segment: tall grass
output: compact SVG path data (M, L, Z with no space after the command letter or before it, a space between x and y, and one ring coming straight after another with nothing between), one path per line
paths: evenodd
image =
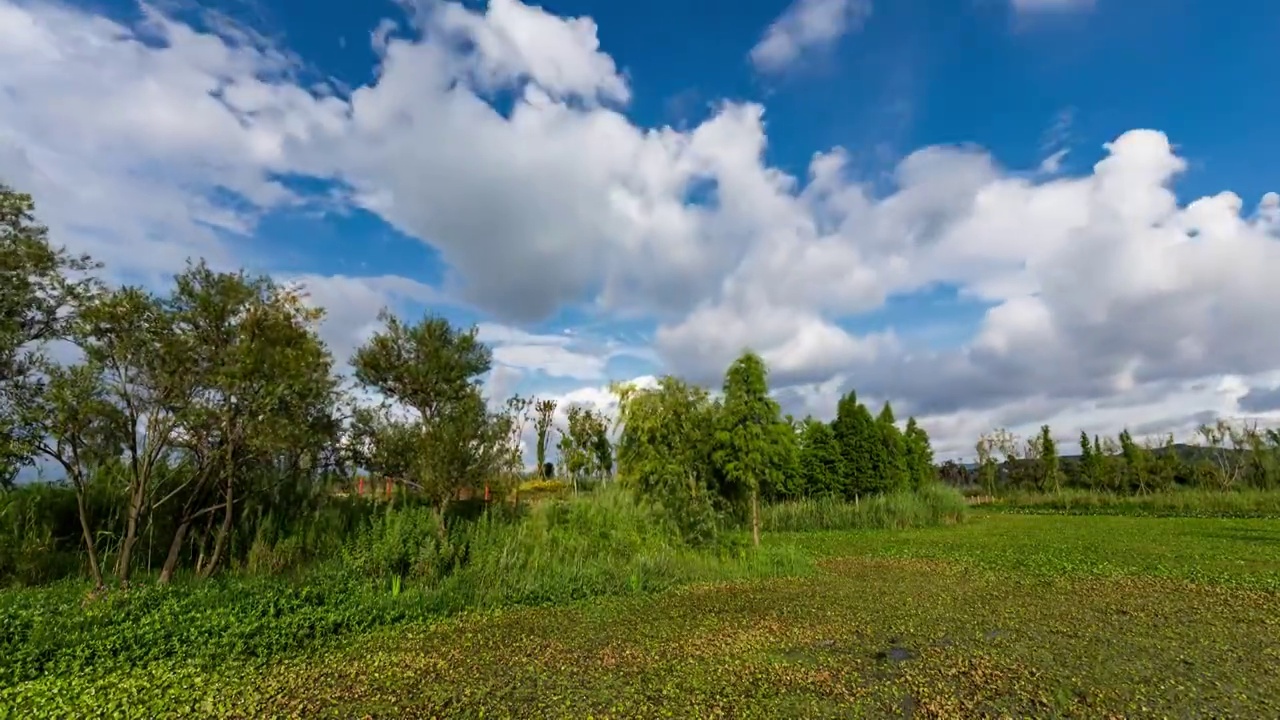
M834 498L806 499L775 504L765 507L762 512L762 525L767 531L807 531L873 529L899 529L957 523L965 518L969 506L959 491L936 483L914 492L901 492L867 498L856 503Z
M50 587L0 592L0 686L50 675L111 671L181 656L183 662L210 665L267 659L348 635L407 622L423 622L465 609L567 602L595 596L644 593L684 583L803 573L811 567L808 557L792 546L749 549L744 539L732 536L714 548L693 548L683 542L662 510L611 488L588 496L538 504L517 520L502 512L490 512L473 521L454 520L445 533L431 508L408 505L376 517L338 554L303 571L268 577L239 573L202 582L181 582L169 588L144 585L85 604L83 582L63 582ZM294 543L286 535L278 543Z
M987 507L1008 512L1189 517L1280 517L1280 491L1250 489L1234 491L1179 489L1136 495L1077 489L1064 489L1054 493L1015 492L997 497Z

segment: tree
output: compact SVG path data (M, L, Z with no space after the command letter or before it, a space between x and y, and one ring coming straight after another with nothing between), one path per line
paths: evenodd
M608 440L608 422L602 413L578 404L572 404L567 411L567 432L563 432L558 447L562 464L573 482L576 490L579 478L601 478L611 469L612 455Z
M101 379L101 369L90 362L66 367L51 365L46 368L47 385L37 404L24 408L24 421L38 429L36 447L44 455L57 462L64 470L75 491L78 517L92 581L96 592L103 590L105 586L96 543L93 519L89 515L86 499L89 486L98 476L97 470L110 459L118 456L122 440L119 431L121 426L117 410L109 401Z
M876 426L879 433L882 450L879 456L882 467L880 474L883 490L890 491L906 489L911 484L906 445L903 434L897 427L891 404L886 400L876 420Z
M874 420L867 408L858 401L855 391L850 391L841 398L837 406L837 416L831 425L841 452L845 475L841 484L850 499L882 489L884 461L883 442Z
M771 436L781 422L779 406L768 396L767 370L762 359L752 351L745 351L727 370L723 387L724 403L717 435L716 459L729 485L740 490L749 497L753 544L759 546L760 540L759 499L761 490L778 470L776 462L776 441Z
M845 475L842 456L834 433L830 425L810 417L803 421L799 442L800 448L800 476L802 480L802 494L809 496L844 496L843 485Z
M64 338L79 304L100 286L95 279L85 274L99 266L86 255L72 255L62 248L51 245L46 227L35 221L33 198L0 183L0 490L11 487L19 471L30 464L38 452L39 426L22 425L20 408L36 402L42 390L40 372L43 350L48 343Z
M549 399L535 401L534 408L535 412L534 425L536 436L536 459L539 474L543 477L551 477L545 470L548 466L547 457L547 451L551 443L550 433L554 430L554 416L557 405L556 401Z
M1092 488L1100 486L1102 479L1102 469L1101 465L1102 459L1099 453L1100 449L1095 444L1091 442L1087 432L1082 430L1080 436L1081 454L1079 464L1081 480L1088 487Z
M415 325L405 325L385 311L380 315L385 326L357 351L352 362L358 382L413 413L404 440L409 458L402 481L418 490L434 504L441 519L441 533L449 502L464 488L473 488L504 469L510 458L511 429L515 420L506 413L490 413L480 391L480 377L491 368L491 350L476 339L477 329L458 330L441 317L429 315Z
M1038 441L1038 453L1043 473L1041 484L1043 489L1055 492L1059 491L1061 486L1061 473L1060 462L1055 442L1048 425L1042 425Z
M980 437L975 446L979 461L979 477L981 485L988 494L994 495L998 486L1000 461L998 457L1002 454L1006 465L1012 463L1016 458L1017 438L1007 429L999 428Z
M206 523L197 540L199 551L198 573L207 577L221 564L235 523L236 511L251 498L253 471L278 452L317 440L317 431L332 430L332 410L336 388L331 358L315 329L322 312L308 306L297 291L277 285L270 278L214 271L201 261L175 277L175 289L164 305L174 315L176 372L186 373L194 386L192 402L183 410L180 420L181 446L193 462L189 480L179 491L184 500L160 579L163 584L170 581L193 523L203 517ZM221 511L221 522L215 526L213 513Z
M534 400L530 398L525 398L517 394L506 400L506 413L510 423L511 435L510 443L512 456L509 461L514 475L524 466L524 447L523 442L524 432L530 418L530 412L534 406ZM520 486L519 477L513 477L512 482L512 494L513 508L519 509L519 494ZM541 474L541 468L537 471Z
M933 483L937 480L937 470L934 464L933 452L930 439L924 428L919 425L914 417L909 417L904 436L904 445L910 485L913 490L918 490Z
M150 508L159 473L168 468L167 461L174 450L180 421L192 402L195 386L174 325L173 316L158 298L138 288L126 287L102 293L85 304L71 336L90 362L100 370L105 397L118 411L124 443L127 482L124 530L114 570L122 587L129 585L134 550L145 515Z
M800 452L798 424L790 415L773 424L769 436L770 455L774 469L766 478L766 484L761 491L763 496L772 500L777 500L797 497L803 494L802 480L800 470Z
M711 400L706 391L670 375L659 379L655 387L642 388L630 383L611 385L618 400L617 426L621 429L615 448L619 482L644 496L655 499L669 511L686 539L695 542L705 541L714 536L718 477L713 455L721 408Z
M1126 490L1136 490L1140 493L1145 494L1149 488L1150 479L1150 456L1146 449L1134 441L1128 429L1124 429L1119 435L1120 453L1124 466L1123 485Z

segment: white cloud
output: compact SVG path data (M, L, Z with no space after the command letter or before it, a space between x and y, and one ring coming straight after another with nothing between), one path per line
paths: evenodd
M762 38L751 50L750 57L756 68L763 72L778 72L792 65L808 51L831 46L846 34L857 31L871 14L872 8L870 0L796 0L767 28Z
M600 51L595 22L587 17L564 19L515 0L490 0L487 12L483 15L472 12L457 4L446 3L435 6L428 16L430 28L475 44L475 51L466 58L472 79L481 89L492 90L508 87L515 81L527 78L555 98L574 96L590 101L600 99L626 103L630 96L630 91L610 56Z
M483 329L496 348L491 393L538 373L580 380L599 395L610 356L645 351L580 336L521 334L505 323L541 319L566 306L587 305L600 315L657 320L653 348L673 372L713 383L738 350L751 345L767 358L790 406L829 415L839 392L854 385L867 398L921 414L943 448L964 451L989 424L1081 426L1107 431L1123 423L1176 424L1201 412L1239 413L1249 391L1280 385L1280 337L1271 332L1270 308L1280 304L1280 196L1268 193L1255 208L1230 191L1180 204L1169 185L1188 165L1161 132L1138 129L1118 136L1090 172L1079 177L1006 170L980 147L923 147L898 163L893 192L879 192L852 176L843 150L817 153L803 179L766 165L764 108L752 103L722 103L710 118L686 131L637 127L617 108L631 93L588 19L564 20L511 0L497 0L483 14L450 4L419 15L409 37L375 34L383 58L375 81L339 97L302 86L297 61L256 36L202 33L151 12L140 29L60 6L0 0L0 177L35 194L41 214L60 240L100 256L121 276L171 273L190 254L270 270L274 249L251 242L258 215L304 201L276 180L278 172L337 179L353 202L438 249L452 271L443 291L400 277L303 276L316 302L330 309L324 335L341 357L362 340L382 305L468 300L495 316ZM954 351L919 348L894 329L862 336L845 330L845 318L880 308L890 296L927 290L941 283L991 306L970 340ZM500 114L489 100L495 92L507 93L512 109Z

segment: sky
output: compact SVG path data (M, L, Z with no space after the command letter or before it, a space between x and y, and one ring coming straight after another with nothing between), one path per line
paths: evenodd
M971 458L979 434L1003 426L1025 436L1048 422L1069 450L1079 432L1188 436L1206 420L1280 419L1280 199L1279 94L1268 90L1280 61L1280 7L1269 0L1049 0L545 0L444 1L228 0L219 3L0 0L0 181L31 194L55 241L101 259L111 280L163 289L191 257L300 283L327 314L320 331L341 365L374 329L383 306L409 319L433 312L478 329L495 354L486 389L495 400L514 392L609 407L608 384L671 373L716 388L728 363L746 347L763 355L784 411L829 419L842 392L920 419L941 458Z

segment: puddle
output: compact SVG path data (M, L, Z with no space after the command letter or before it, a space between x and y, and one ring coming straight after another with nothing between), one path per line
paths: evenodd
M894 645L885 650L879 651L874 656L876 660L884 661L888 661L896 663L914 659L917 655L912 651L904 647Z

